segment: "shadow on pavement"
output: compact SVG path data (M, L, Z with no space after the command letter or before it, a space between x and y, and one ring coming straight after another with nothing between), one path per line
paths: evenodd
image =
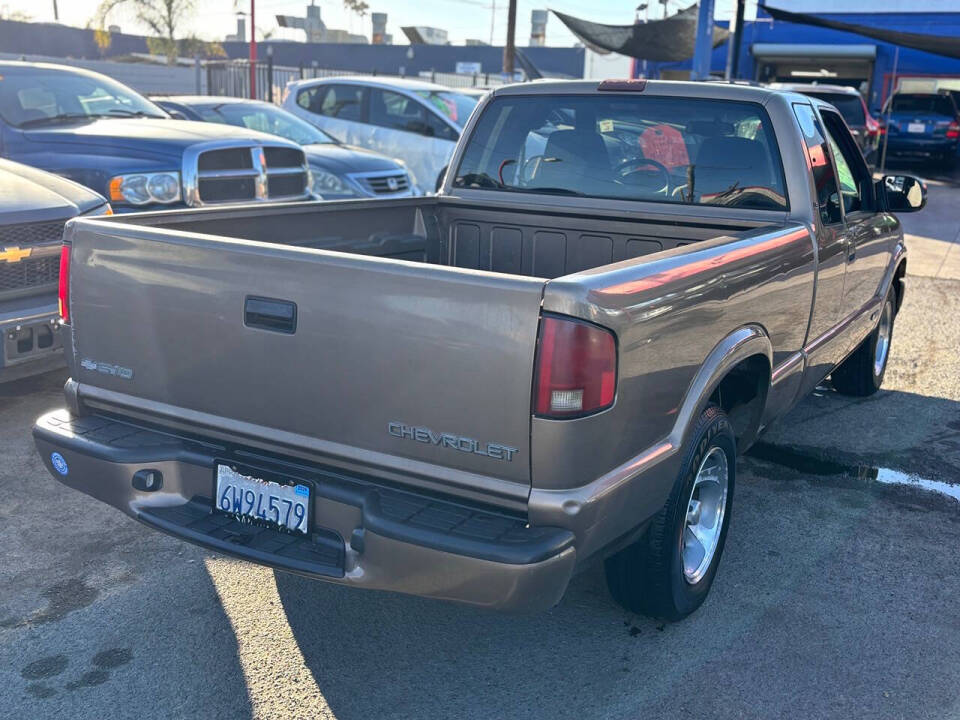
M960 623L955 608L960 574L949 568L930 581L930 567L953 568L954 549L960 539L960 518L954 501L931 502L909 494L863 492L863 488L811 478L797 471L747 459L742 463L732 525L718 579L706 604L685 622L666 625L622 611L609 599L599 567L575 577L561 606L535 616L502 616L431 601L326 585L278 572L274 575L286 617L319 690L339 720L441 717L473 718L696 717L921 717L954 705L960 673ZM942 676L943 685L924 679Z

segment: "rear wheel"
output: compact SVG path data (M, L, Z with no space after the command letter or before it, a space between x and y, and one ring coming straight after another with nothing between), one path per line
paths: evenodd
M689 449L682 464L680 474L665 506L654 518L644 536L606 561L606 574L608 586L615 600L631 611L669 620L679 620L696 610L705 600L714 579L725 542L730 519L735 477L735 437L727 416L719 407L710 406L701 415L693 432Z
M863 397L871 395L878 391L882 384L889 356L895 317L894 295L891 291L885 300L877 327L845 361L835 369L831 376L831 380L835 389L842 394Z

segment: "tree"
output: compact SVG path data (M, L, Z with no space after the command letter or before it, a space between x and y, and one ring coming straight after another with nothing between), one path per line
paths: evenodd
M361 0L343 0L343 4L344 8L357 14L362 18L365 16L369 9L368 3Z
M102 0L96 14L97 24L102 30L106 25L107 16L115 9L123 6L131 8L137 20L144 25L156 36L156 40L149 44L151 52L158 51L166 55L169 63L175 64L178 54L177 36L183 24L195 10L196 0Z

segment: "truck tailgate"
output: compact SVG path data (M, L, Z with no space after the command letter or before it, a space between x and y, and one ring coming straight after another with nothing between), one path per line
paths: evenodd
M152 417L237 437L250 444L306 451L339 464L418 476L427 482L465 486L495 480L505 494L525 497L529 482L531 384L543 280L120 224L81 220L71 227L70 309L74 348L74 376L83 400L127 408ZM295 318L283 316L295 304Z

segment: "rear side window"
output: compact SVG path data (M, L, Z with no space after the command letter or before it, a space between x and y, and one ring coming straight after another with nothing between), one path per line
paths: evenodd
M755 103L599 93L592 95L560 96L508 96L495 99L485 109L470 138L454 180L455 187L685 204L704 204L756 209L783 210L788 208L781 161L766 111Z
M843 221L837 179L834 169L831 150L819 121L810 105L794 105L794 110L800 126L806 147L807 155L816 190L820 219L826 225L838 223Z
M312 105L311 110L325 116L343 120L361 122L362 118L363 95L365 91L364 87L353 85L329 85L321 89L323 94L318 94Z

